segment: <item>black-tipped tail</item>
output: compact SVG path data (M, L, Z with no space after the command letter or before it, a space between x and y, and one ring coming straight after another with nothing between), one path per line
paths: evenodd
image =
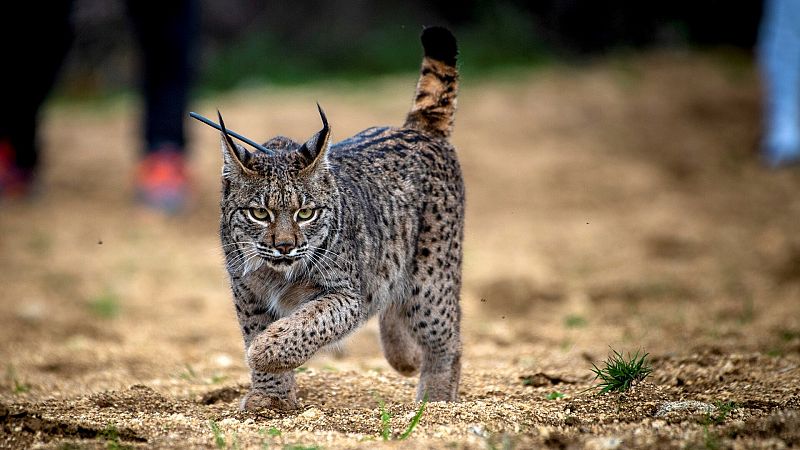
M436 26L425 28L422 33L421 39L426 57L441 61L451 66L455 66L458 52L456 40L452 33L448 29L441 27Z
M451 135L456 107L456 100L458 85L458 73L456 67L458 50L456 40L450 31L442 27L429 27L424 29L421 38L425 56L423 60L413 105L406 119L405 127L415 129L437 137L447 138Z

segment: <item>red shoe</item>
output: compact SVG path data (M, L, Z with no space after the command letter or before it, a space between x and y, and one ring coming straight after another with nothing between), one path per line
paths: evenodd
M27 197L33 192L33 173L32 169L26 169L17 167L15 163L15 154L13 148L8 140L4 139L0 139L0 199L19 199Z
M189 186L185 158L182 153L174 148L169 148L151 153L140 162L137 170L135 183L137 199L148 207L168 213L177 213L185 207L189 193Z

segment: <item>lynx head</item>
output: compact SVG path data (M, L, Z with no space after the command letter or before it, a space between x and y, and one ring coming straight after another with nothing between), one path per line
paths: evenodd
M319 108L323 128L302 145L284 137L276 137L264 144L274 154L252 153L233 141L226 131L221 115L223 165L222 174L221 226L224 244L243 249L242 261L237 261L229 270L242 270L246 273L266 265L278 271L286 271L313 257L313 250L325 247L328 235L335 227L339 207L338 190L328 167L327 154L330 143L330 129L324 112Z

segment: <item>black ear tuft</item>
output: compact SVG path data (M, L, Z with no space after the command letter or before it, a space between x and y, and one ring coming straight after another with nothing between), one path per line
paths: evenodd
M318 102L316 103L318 108L318 109L323 125L323 129L327 134L329 131L329 124L326 115L324 111Z
M221 136L223 143L223 156L226 167L227 165L226 173L230 173L230 168L237 168L242 172L246 174L254 174L255 172L249 167L253 157L246 149L236 144L228 133L223 120L221 113L217 110Z
M424 28L421 37L422 44L425 52L425 56L441 61L449 65L455 66L458 52L456 40L452 33L447 28L436 26Z
M317 103L318 109L323 126L321 130L299 148L299 152L307 162L306 170L324 165L329 144L330 138L330 127L326 116L321 106Z
M217 109L218 118L222 137L226 142L231 149L235 149L236 148L235 144L228 133L222 116L220 111Z

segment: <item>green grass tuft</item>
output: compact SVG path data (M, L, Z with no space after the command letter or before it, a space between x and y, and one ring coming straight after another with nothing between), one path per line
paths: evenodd
M380 413L381 425L381 436L384 441L394 440L391 428L391 415L386 408L384 400L379 398L378 400ZM411 435L419 423L426 407L428 400L427 394L425 394L419 408L418 409L407 427L395 440L405 440Z
M119 315L120 307L120 303L118 297L112 293L108 292L92 299L88 305L91 312L96 316L105 319L113 319Z
M639 350L632 356L628 354L627 360L623 355L612 348L612 353L604 363L604 367L600 368L593 364L592 371L595 375L595 380L599 379L601 382L595 387L600 389L600 394L605 394L611 392L626 392L636 383L641 381L651 374L653 369L647 360L648 352L639 357Z
M133 448L129 445L125 445L120 442L119 432L115 424L109 423L99 434L103 439L104 437L107 450L128 450Z
M564 323L567 328L579 328L587 326L587 320L583 317L579 315L573 314L565 316Z
M258 432L261 437L267 439L261 442L261 450L269 450L272 446L273 442L273 438L279 437L282 434L280 430L274 427L268 428L270 429L260 428Z
M227 375L216 373L211 376L210 380L209 380L211 384L217 384L221 383L227 379Z
M425 394L419 408L415 414L406 430L400 435L399 440L404 440L408 438L418 424L425 409L427 402L427 394Z
M381 415L380 417L381 421L381 435L384 441L390 440L391 434L391 422L390 424L391 414L386 410L384 399L379 399L379 407Z
M564 394L560 392L556 391L549 393L546 397L547 400L555 400L560 399L564 397Z
M197 374L193 368L190 364L187 363L183 366L185 367L185 371L180 373L179 375L181 379L188 380L193 380L197 378Z
M6 376L12 392L14 394L20 394L28 392L30 389L30 385L21 381L17 375L16 370L12 364L8 364L6 367Z
M701 422L701 424L706 425L721 425L732 411L738 408L738 406L735 402L729 401L724 402L720 401L715 402L716 410L716 414L708 413Z
M209 420L209 425L212 431L216 447L220 449L226 449L226 444L224 436L221 431L217 423L213 420Z

